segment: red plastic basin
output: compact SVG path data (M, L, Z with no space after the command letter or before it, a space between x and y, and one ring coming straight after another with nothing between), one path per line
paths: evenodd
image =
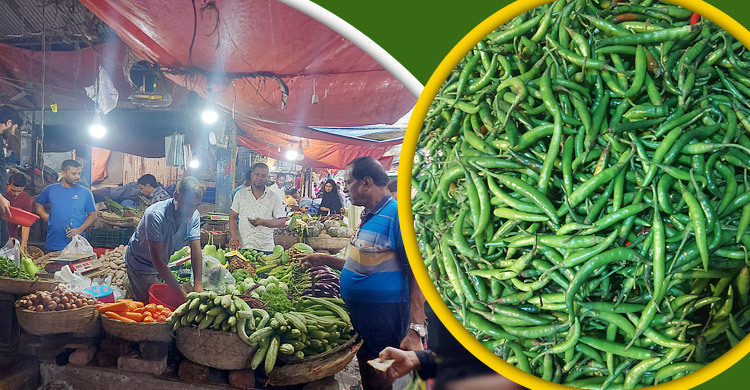
M10 207L11 215L9 216L5 214L2 215L2 219L3 219L10 223L28 227L30 227L40 216L12 206Z
M160 283L151 285L149 289L149 303L160 304L174 311L179 306L184 302L181 296L175 294L167 284Z

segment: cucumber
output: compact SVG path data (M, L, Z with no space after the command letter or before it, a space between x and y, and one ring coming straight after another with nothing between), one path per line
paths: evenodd
M295 328L301 332L307 333L307 328L302 318L298 317L293 313L289 312L291 313L286 313L285 312L284 317L288 320L289 324L293 325Z
M238 330L236 324L235 326L231 326L230 328L230 332L233 333L238 333Z
M302 359L306 356L302 350L296 350L294 354L295 358Z
M234 316L230 316L227 320L229 326L233 326L237 324L237 318Z
M274 318L275 319L278 321L281 326L286 326L288 325L287 321L282 313L275 313Z
M199 311L197 309L193 309L185 316L187 319L187 323L192 323L197 315L199 314Z
M350 318L346 310L335 303L319 298L312 297L308 299L325 306L332 311L338 316L345 322L350 322Z
M253 346L257 345L257 344L250 341L247 334L245 328L247 319L243 318L239 318L237 323L237 327L236 327L238 335L241 340L249 345Z
M177 329L179 329L181 325L181 323L178 319L178 321L174 321L173 327L173 331L177 331Z
M188 320L187 322L188 316L189 315L185 315L180 318L180 321L179 321L182 327L187 327L189 324Z
M291 342L290 344L294 347L295 351L300 351L305 348L305 344L303 342L296 340Z
M229 330L231 327L226 320L221 324L221 330L225 332L229 331Z
M203 320L199 323L198 328L199 329L205 329L209 327L213 322L215 320L215 316L206 315Z
M274 329L278 329L280 326L280 324L276 318L271 318L269 326Z
M194 323L198 324L203 321L203 320L205 317L205 313L199 313L194 320Z
M214 307L207 311L206 314L208 316L216 316L224 312L224 309L220 306L216 306L218 307Z
M268 350L265 357L264 368L267 375L271 372L275 365L277 357L279 352L280 344L280 340L278 336L273 336L270 343Z
M190 300L195 299L200 297L200 293L196 292L191 292L187 294L187 299Z
M220 329L224 320L229 316L226 312L222 312L216 316L213 323L212 328L216 330Z
M204 313L208 311L208 307L207 305L202 303L198 307L198 309L200 313Z
M223 296L216 296L213 300L214 306L220 306L222 301Z
M180 316L184 315L187 312L190 302L188 301L179 306L174 312L175 315Z

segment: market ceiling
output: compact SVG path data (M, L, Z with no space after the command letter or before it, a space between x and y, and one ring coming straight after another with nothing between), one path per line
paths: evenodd
M109 60L124 66L134 60L132 55L162 66L168 79L167 90L180 96L178 89L193 90L221 105L227 113L232 115L250 141L267 144L280 138L285 140L312 139L313 147L330 148L332 153L320 153L319 165L326 167L341 167L343 155L376 155L399 141L376 142L340 137L329 132L316 131L311 127L344 127L394 123L412 108L416 100L392 75L355 45L307 15L274 0L205 0L183 1L178 5L168 0L79 0L111 29L132 51L124 55L110 48L107 53L115 52L119 58ZM95 67L76 71L81 85L91 85L94 80ZM123 100L129 95L128 84L122 85L121 72L114 65L113 78ZM0 62L1 78L9 66ZM47 84L71 82L50 79L48 74ZM93 51L106 63L101 49ZM344 143L349 153L337 153ZM15 69L14 77L23 76L23 70ZM80 90L80 85L68 86L73 90ZM186 100L176 99L172 107ZM27 62L15 68L32 66ZM81 55L70 53L73 59ZM317 155L312 151L305 156ZM34 57L39 52L26 55ZM116 40L109 45L117 46Z

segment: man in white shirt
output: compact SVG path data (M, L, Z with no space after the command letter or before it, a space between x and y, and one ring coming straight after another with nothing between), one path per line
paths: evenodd
M286 220L286 204L283 197L276 194L265 185L269 175L269 170L267 165L263 163L256 163L250 170L250 186L242 189L237 192L232 202L229 225L231 238L229 243L231 248L253 249L271 254L274 246L273 229L284 227Z
M276 194L283 199L285 198L285 191L284 184L286 179L286 175L283 173L278 173L276 176L276 181L270 186L267 188Z

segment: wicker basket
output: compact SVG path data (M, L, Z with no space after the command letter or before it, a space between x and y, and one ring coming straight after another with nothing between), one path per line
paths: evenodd
M30 280L0 277L0 292L16 294L21 294L21 295L33 293L37 291L51 291L55 289L59 283L59 282L44 279Z
M286 365L277 367L272 370L268 379L268 384L272 386L288 386L311 382L336 374L345 368L353 359L364 342L358 339L358 335L354 334L347 342L327 352L317 355L300 359L289 359Z
M176 333L176 344L179 351L190 361L210 367L225 370L236 370L249 368L257 347L252 347L239 339L238 335L234 333L204 329L200 330L195 327L179 328Z
M26 252L27 252L28 257L29 257L33 260L44 256L44 254L43 250L37 247L33 246L27 246Z
M295 244L300 242L298 237L293 235L285 234L278 234L274 235L274 245L281 245L286 251L290 248Z
M141 323L132 323L124 322L109 318L105 315L101 316L102 325L106 333L116 337L135 342L151 341L160 342L168 342L172 340L172 325L165 322Z
M41 257L37 258L33 258L33 260L34 264L40 267L44 267L52 258L60 257L61 251L55 251L47 254Z
M344 248L351 242L350 238L325 237L307 237L307 243L315 250L325 250L330 252L335 253Z
M84 335L98 335L101 325L99 318L99 313L94 305L90 305L80 308L66 310L45 312L33 312L20 308L16 308L16 313L20 326L28 333L38 335L43 335L69 333Z

